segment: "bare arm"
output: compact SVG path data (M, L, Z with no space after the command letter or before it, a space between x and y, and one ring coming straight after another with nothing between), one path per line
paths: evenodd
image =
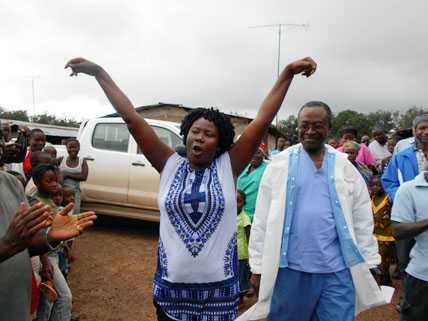
M401 223L394 221L392 223L393 232L393 236L398 240L409 239L413 238L422 233L428 230L428 219L427 219L414 223Z
M101 87L112 105L126 123L130 132L136 141L145 156L157 171L161 172L167 160L174 152L170 147L159 139L155 132L142 116L135 111L134 107L129 99L115 83L105 70L99 66L82 58L77 58L70 60L65 67L70 67L73 71L71 75L76 75L81 72L95 77Z
M259 146L263 136L279 110L291 83L293 79L294 75L302 73L308 77L316 71L316 63L310 58L304 58L288 65L282 72L277 81L262 104L254 120L246 128L238 141L232 148L229 153L231 159L233 171L236 176L240 174L252 157Z
M245 227L245 232L247 241L249 241L250 237L251 227L251 225L249 225Z
M86 181L88 176L88 166L86 160L83 160L82 165L82 171L79 173L73 173L63 172L63 178L68 178L73 179L79 181Z

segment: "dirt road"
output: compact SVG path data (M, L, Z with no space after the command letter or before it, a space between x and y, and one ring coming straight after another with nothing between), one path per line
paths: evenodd
M78 313L81 321L155 321L154 311L151 296L152 281L156 265L156 251L158 235L158 225L152 223L112 218L101 217L93 228L76 241L74 249L76 260L73 264L69 280L73 295L74 311ZM356 321L399 321L399 315L391 304L384 307L371 310L358 317ZM248 306L253 302L247 302Z

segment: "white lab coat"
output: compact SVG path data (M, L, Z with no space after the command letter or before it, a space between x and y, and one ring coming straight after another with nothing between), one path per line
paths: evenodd
M265 172L260 185L254 220L251 231L249 246L249 259L252 272L261 275L261 281L258 302L236 320L244 321L264 319L268 316L273 291L279 266L283 229L285 221L285 211L289 158L290 153L297 153L302 148L300 144L289 148L275 156ZM335 183L339 199L347 225L353 240L366 262L352 266L351 272L356 292L356 314L375 306L386 304L378 285L368 269L380 263L377 242L373 235L373 217L369 195L365 182L357 170L347 159L347 155L337 151L326 144L329 152L336 153L335 172Z

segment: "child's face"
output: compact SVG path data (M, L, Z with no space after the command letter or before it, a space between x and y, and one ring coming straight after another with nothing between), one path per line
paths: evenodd
M45 154L37 159L32 166L34 168L35 168L41 165L48 165L52 163L52 159L49 154Z
M46 139L45 135L44 134L40 132L36 132L35 134L34 132L30 139L30 143L32 151L40 151L45 147Z
M237 193L237 204L238 214L240 213L245 204L244 197L239 193Z
M66 147L68 152L69 156L76 157L78 154L80 150L80 146L78 142L74 141L72 141L68 143Z
M75 200L74 195L74 191L72 189L68 188L64 188L63 191L63 206L65 206L69 204L70 203L74 203Z
M39 182L35 182L36 186L37 186L38 190L44 193L52 195L55 191L57 189L58 183L58 179L57 175L54 171L50 170L43 175L43 176Z
M374 177L370 180L369 185L369 187L370 191L374 194L378 194L382 192L383 191L383 187L382 187L380 179L376 177Z
M51 197L53 201L57 206L61 206L63 202L63 191L61 186L59 185L57 185L57 189L54 192Z
M395 140L393 139L388 139L387 144L388 151L392 154L394 152L395 144Z
M55 148L49 147L49 148L47 147L43 150L50 155L53 160L55 160L57 157L57 152Z
M353 163L356 161L357 155L358 154L356 150L352 148L344 148L344 153L348 154L348 160Z

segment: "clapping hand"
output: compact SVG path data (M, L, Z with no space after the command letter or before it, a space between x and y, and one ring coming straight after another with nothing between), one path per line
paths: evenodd
M30 207L26 203L21 203L16 212L7 230L3 240L13 248L16 253L22 251L31 245L34 237L39 231L46 227L46 223L45 223L49 216L47 207L40 202Z

